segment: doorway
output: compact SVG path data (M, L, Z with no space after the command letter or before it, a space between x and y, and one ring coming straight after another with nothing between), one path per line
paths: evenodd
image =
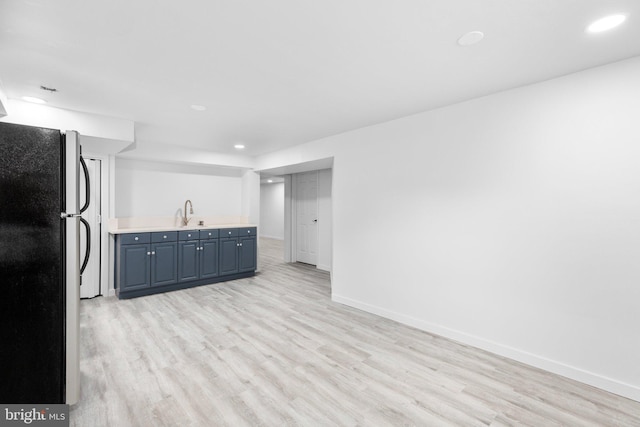
M274 183L276 178L284 181L284 208L270 209L270 204L262 200L263 195L272 200L269 193L262 190L266 187L261 185L261 228L263 219L275 219L275 213L281 222L284 213L284 223L282 228L270 227L269 230L278 230L280 234L273 232L273 237L283 235L277 239L283 238L283 260L288 263L301 261L315 265L317 269L331 272L332 268L333 230L332 220L333 214L332 199L333 181L333 157L327 157L322 159L261 170L262 184ZM303 213L300 227L302 236L298 242L298 198L303 199L302 206ZM298 190L298 179L308 184L302 184L303 190ZM313 201L314 185L307 182L315 180L315 205ZM298 246L302 246L302 253L299 258ZM269 212L262 212L266 208Z
M316 266L320 270L331 271L332 263L332 169L323 169L289 175L285 177L285 262L302 262Z

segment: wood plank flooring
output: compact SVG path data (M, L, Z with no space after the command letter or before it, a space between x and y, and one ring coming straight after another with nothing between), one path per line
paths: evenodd
M281 241L260 239L260 273L252 278L121 301L114 298L98 298L81 302L81 401L70 409L71 426L428 426L514 426L640 426L640 403L351 308L330 301L329 275L304 264L283 264Z

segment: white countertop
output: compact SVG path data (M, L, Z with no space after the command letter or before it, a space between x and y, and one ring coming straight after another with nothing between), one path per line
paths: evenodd
M109 229L110 234L138 233L145 232L179 231L196 230L218 229L235 228L257 227L256 224L237 223L239 224L209 224L200 226L196 224L192 225L175 227L169 226L136 227L124 228L117 228Z

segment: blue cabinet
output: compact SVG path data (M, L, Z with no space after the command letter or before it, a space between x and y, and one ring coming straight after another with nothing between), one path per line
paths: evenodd
M220 275L226 275L254 271L257 264L257 254L256 233L257 229L253 227L248 228L226 229L220 231Z
M175 283L177 280L178 262L177 245L177 232L157 232L155 233L150 233L151 247L151 286L160 286Z
M177 242L166 242L164 243L155 243L151 244L151 286L157 286L175 283L177 280L177 268L178 264L177 249Z
M247 277L255 274L257 255L255 227L241 228L172 231L148 233L133 233L116 235L116 292L119 298L127 298Z
M200 278L210 278L219 276L218 261L218 239L213 239L211 240L201 240L200 253Z
M123 292L176 283L177 279L177 246L175 233L167 233L134 233L120 236L117 246L117 268L120 273L116 275L119 291Z
M180 232L179 253L179 281L184 282L214 277L218 276L218 230L190 230Z
M256 269L257 259L257 246L255 237L239 237L239 254L238 258L239 262L239 272L251 271Z
M121 261L119 280L120 289L124 291L134 290L149 287L151 282L150 275L150 248L149 244L131 244L131 245L121 245L119 258Z
M238 242L237 237L226 237L220 239L220 275L226 275L233 274L238 272Z
M183 282L195 280L199 278L199 240L190 240L188 241L183 241L179 242L179 281Z

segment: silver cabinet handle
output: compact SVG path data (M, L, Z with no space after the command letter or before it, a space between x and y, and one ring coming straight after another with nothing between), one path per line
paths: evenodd
M151 254L151 252L147 252L147 255L150 256Z
M166 239L167 237L168 236L164 235L163 238Z
M155 251L153 251L152 250L151 255L155 255Z
M242 247L242 243L240 243L239 246Z
M134 240L137 241L139 240L139 237L135 237Z

